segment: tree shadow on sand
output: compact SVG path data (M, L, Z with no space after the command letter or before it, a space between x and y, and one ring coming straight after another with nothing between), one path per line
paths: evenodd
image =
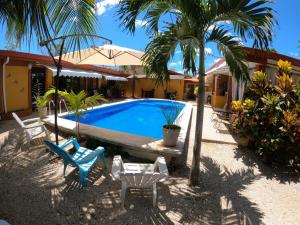
M196 188L188 187L187 170L175 172L169 179L158 185L158 202L157 207L152 207L152 190L131 190L127 192L125 203L126 210L122 210L120 206L120 195L121 183L112 181L109 171L104 170L101 162L97 162L88 176L87 189L83 191L80 186L78 171L71 168L67 170L67 176L63 178L63 164L60 159L53 163L49 162L50 157L43 145L35 145L22 149L23 145L18 143L17 133L11 133L11 137L2 146L0 153L0 215L13 225L32 224L41 224L45 225L56 224L126 224L130 225L139 224L165 224L260 224L263 215L252 202L241 194L245 187L259 178L254 175L251 169L232 172L221 166L208 157L202 157L200 186ZM111 166L111 158L107 159Z
M292 183L290 182L299 183L300 181L300 168L293 167L276 164L270 165L263 163L263 162L262 158L257 156L254 152L246 148L237 147L234 151L236 160L237 159L241 159L245 165L249 167L250 168L258 168L262 176L266 177L268 179L273 179L277 180L281 183Z

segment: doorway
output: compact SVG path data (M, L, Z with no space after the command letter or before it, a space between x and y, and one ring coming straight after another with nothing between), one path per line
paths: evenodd
M32 109L36 109L36 107L35 98L38 96L44 95L45 91L45 76L46 72L45 68L32 68L31 73L31 91L32 105Z

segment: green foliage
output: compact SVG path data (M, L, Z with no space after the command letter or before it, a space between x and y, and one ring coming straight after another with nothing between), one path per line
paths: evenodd
M64 1L60 0L25 0L23 1L15 0L1 2L0 21L7 25L7 40L15 42L18 44L25 42L30 43L34 33L39 43L62 36L69 36L65 42L65 48L67 51L80 49L82 45L87 45L94 40L90 34L96 34L96 28L98 25L95 9L96 5L96 1L84 0L68 0ZM55 52L58 52L59 44L51 40Z
M48 95L44 94L46 95L38 96L36 96L35 99L35 101L37 108L42 108L47 107L48 101L49 103Z
M74 113L76 120L76 136L79 137L79 125L80 119L83 114L87 112L89 107L92 107L98 104L102 101L106 101L106 99L101 95L97 94L92 96L88 96L86 92L83 90L77 94L72 91L71 92L63 91L58 91L58 94L64 98L66 100L68 108ZM55 89L51 87L51 89L47 91L45 95L49 96L50 95L55 93Z
M194 95L197 96L198 96L198 87L197 85L194 89Z
M92 96L88 97L86 93L82 90L77 94L72 91L70 92L64 91L60 91L59 94L60 95L65 99L69 108L74 114L76 119L77 129L76 135L79 136L79 124L81 116L87 111L89 107L92 107L96 105L101 101L105 101L105 100L102 96L97 94Z
M273 85L267 81L266 75L263 72L259 71L255 73L248 88L248 98L242 102L234 101L232 105L233 110L239 115L236 119L235 124L240 133L250 138L254 145L253 147L258 154L269 157L269 160L278 160L288 164L300 164L300 104L299 86L295 86L289 74L291 70L291 64L285 61L278 61L278 74L276 77L277 81L276 85Z

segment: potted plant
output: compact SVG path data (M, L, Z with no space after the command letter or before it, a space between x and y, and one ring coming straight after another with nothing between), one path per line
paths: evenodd
M48 99L48 95L45 94L45 95L35 97L35 101L37 108L39 117L42 118L46 117L47 115L47 109Z
M163 142L164 146L171 147L175 146L177 143L178 138L180 133L181 127L175 124L175 120L179 113L179 107L176 105L175 105L170 108L162 108L162 112L166 120L167 124L163 125Z

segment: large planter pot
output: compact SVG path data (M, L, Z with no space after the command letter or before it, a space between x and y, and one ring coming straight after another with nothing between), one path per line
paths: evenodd
M180 132L181 128L177 125L164 125L163 128L163 142L164 146L171 147L176 146L177 142Z
M47 107L42 107L44 108L38 108L38 114L40 118L43 118L47 116Z

